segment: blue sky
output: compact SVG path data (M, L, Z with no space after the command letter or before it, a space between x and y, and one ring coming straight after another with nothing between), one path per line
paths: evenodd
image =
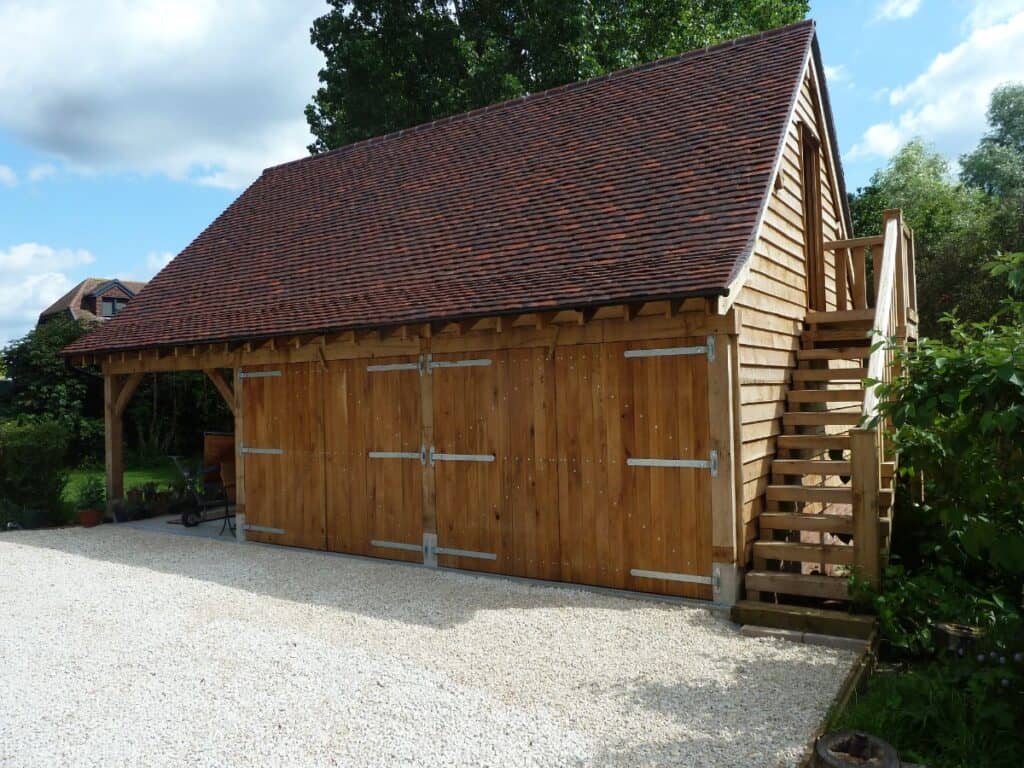
M327 8L322 0L222 0L218 3L183 0L0 0L0 344L27 331L43 308L85 276L148 279L207 226L264 167L303 155L310 139L302 112L316 86L321 57L308 41L309 22ZM908 138L921 135L953 160L974 145L985 128L984 112L989 92L998 83L1024 78L1024 0L813 0L848 186L855 190Z

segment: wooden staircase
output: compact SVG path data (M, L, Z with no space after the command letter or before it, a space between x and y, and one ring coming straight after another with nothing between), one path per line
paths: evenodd
M916 336L913 285L905 276L913 271L912 236L895 211L886 216L886 235L867 245L868 238L829 244L838 252L856 242L863 246L843 263L837 253L837 270L847 266L843 289L852 307L807 313L782 419L782 433L778 437L757 538L752 545L752 569L745 574L746 598L732 608L736 622L813 633L865 638L873 631L874 618L850 613L849 576L855 571L877 585L886 556L894 502L895 456L887 456L883 430L873 418L878 399L863 380L889 380L893 374L893 357L879 342L894 335L905 340ZM867 306L865 251L873 247L875 255L875 307ZM906 292L902 301L883 292Z

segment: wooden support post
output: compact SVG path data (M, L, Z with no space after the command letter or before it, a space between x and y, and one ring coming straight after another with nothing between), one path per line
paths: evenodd
M123 480L123 422L117 406L123 383L123 377L107 373L104 377L105 460L107 504L108 513L112 513L112 505L124 497Z
M836 287L836 309L842 311L847 309L848 288L847 284L848 270L848 253L847 249L837 249L833 251Z
M865 247L861 246L853 249L853 309L867 309L867 282L866 259L866 251Z
M880 458L879 453L879 433L877 428L855 429L850 430L852 504L854 536L854 560L859 576L876 588L881 582L881 560L879 522Z
M437 526L436 510L435 471L432 462L428 461L422 466L422 516L424 564L430 566L436 566ZM429 369L425 367L420 376L421 406L421 444L428 453L432 451L434 438L433 379ZM430 338L424 338L421 342L422 360L426 360L431 348Z
M235 367L234 372L233 404L235 444L235 477L236 541L245 542L245 527L246 523L245 506L245 455L242 451L244 435L244 402L243 398L244 390L241 375L242 371L240 367Z
M739 600L743 567L739 555L742 505L739 501L742 487L742 474L738 468L742 446L739 442L739 413L738 336L731 333L721 333L709 338L714 344L713 360L709 354L708 371L708 395L710 446L717 454L717 473L711 478L712 559L713 599L718 603L733 605Z

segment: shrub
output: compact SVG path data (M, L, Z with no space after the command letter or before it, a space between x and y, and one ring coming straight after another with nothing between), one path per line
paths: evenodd
M1024 760L1024 742L1021 738L1024 719L1024 659L1012 656L983 654L959 659L951 659L910 668L875 672L867 693L854 701L840 717L836 727L881 734L896 747L902 760L920 762L939 768L1019 768Z
M76 497L76 508L80 510L103 510L106 502L106 491L104 477L97 475L89 475L82 482L77 490Z
M868 595L878 613L884 636L897 648L914 656L934 651L932 628L941 620L984 626L998 645L1019 647L1022 624L1021 598L1024 585L1024 300L1008 300L999 316L987 322L965 324L947 316L950 340L926 339L900 357L905 376L882 388L885 414L891 419L902 473L924 473L925 498L897 511L894 563L885 574L883 594ZM1024 253L999 259L992 272L1005 278L1018 298L1024 286Z
M34 524L56 524L65 521L67 512L62 495L67 478L63 467L70 440L68 430L56 421L19 420L0 423L0 498L8 509L22 510L22 525L28 527ZM28 510L44 513L42 520L28 514Z

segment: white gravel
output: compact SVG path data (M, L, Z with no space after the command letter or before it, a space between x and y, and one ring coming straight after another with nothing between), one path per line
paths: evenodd
M239 545L105 525L99 528L0 534L0 765L5 766L617 766L772 766L794 764L852 662L852 653L741 636L733 625L701 608L257 545Z

